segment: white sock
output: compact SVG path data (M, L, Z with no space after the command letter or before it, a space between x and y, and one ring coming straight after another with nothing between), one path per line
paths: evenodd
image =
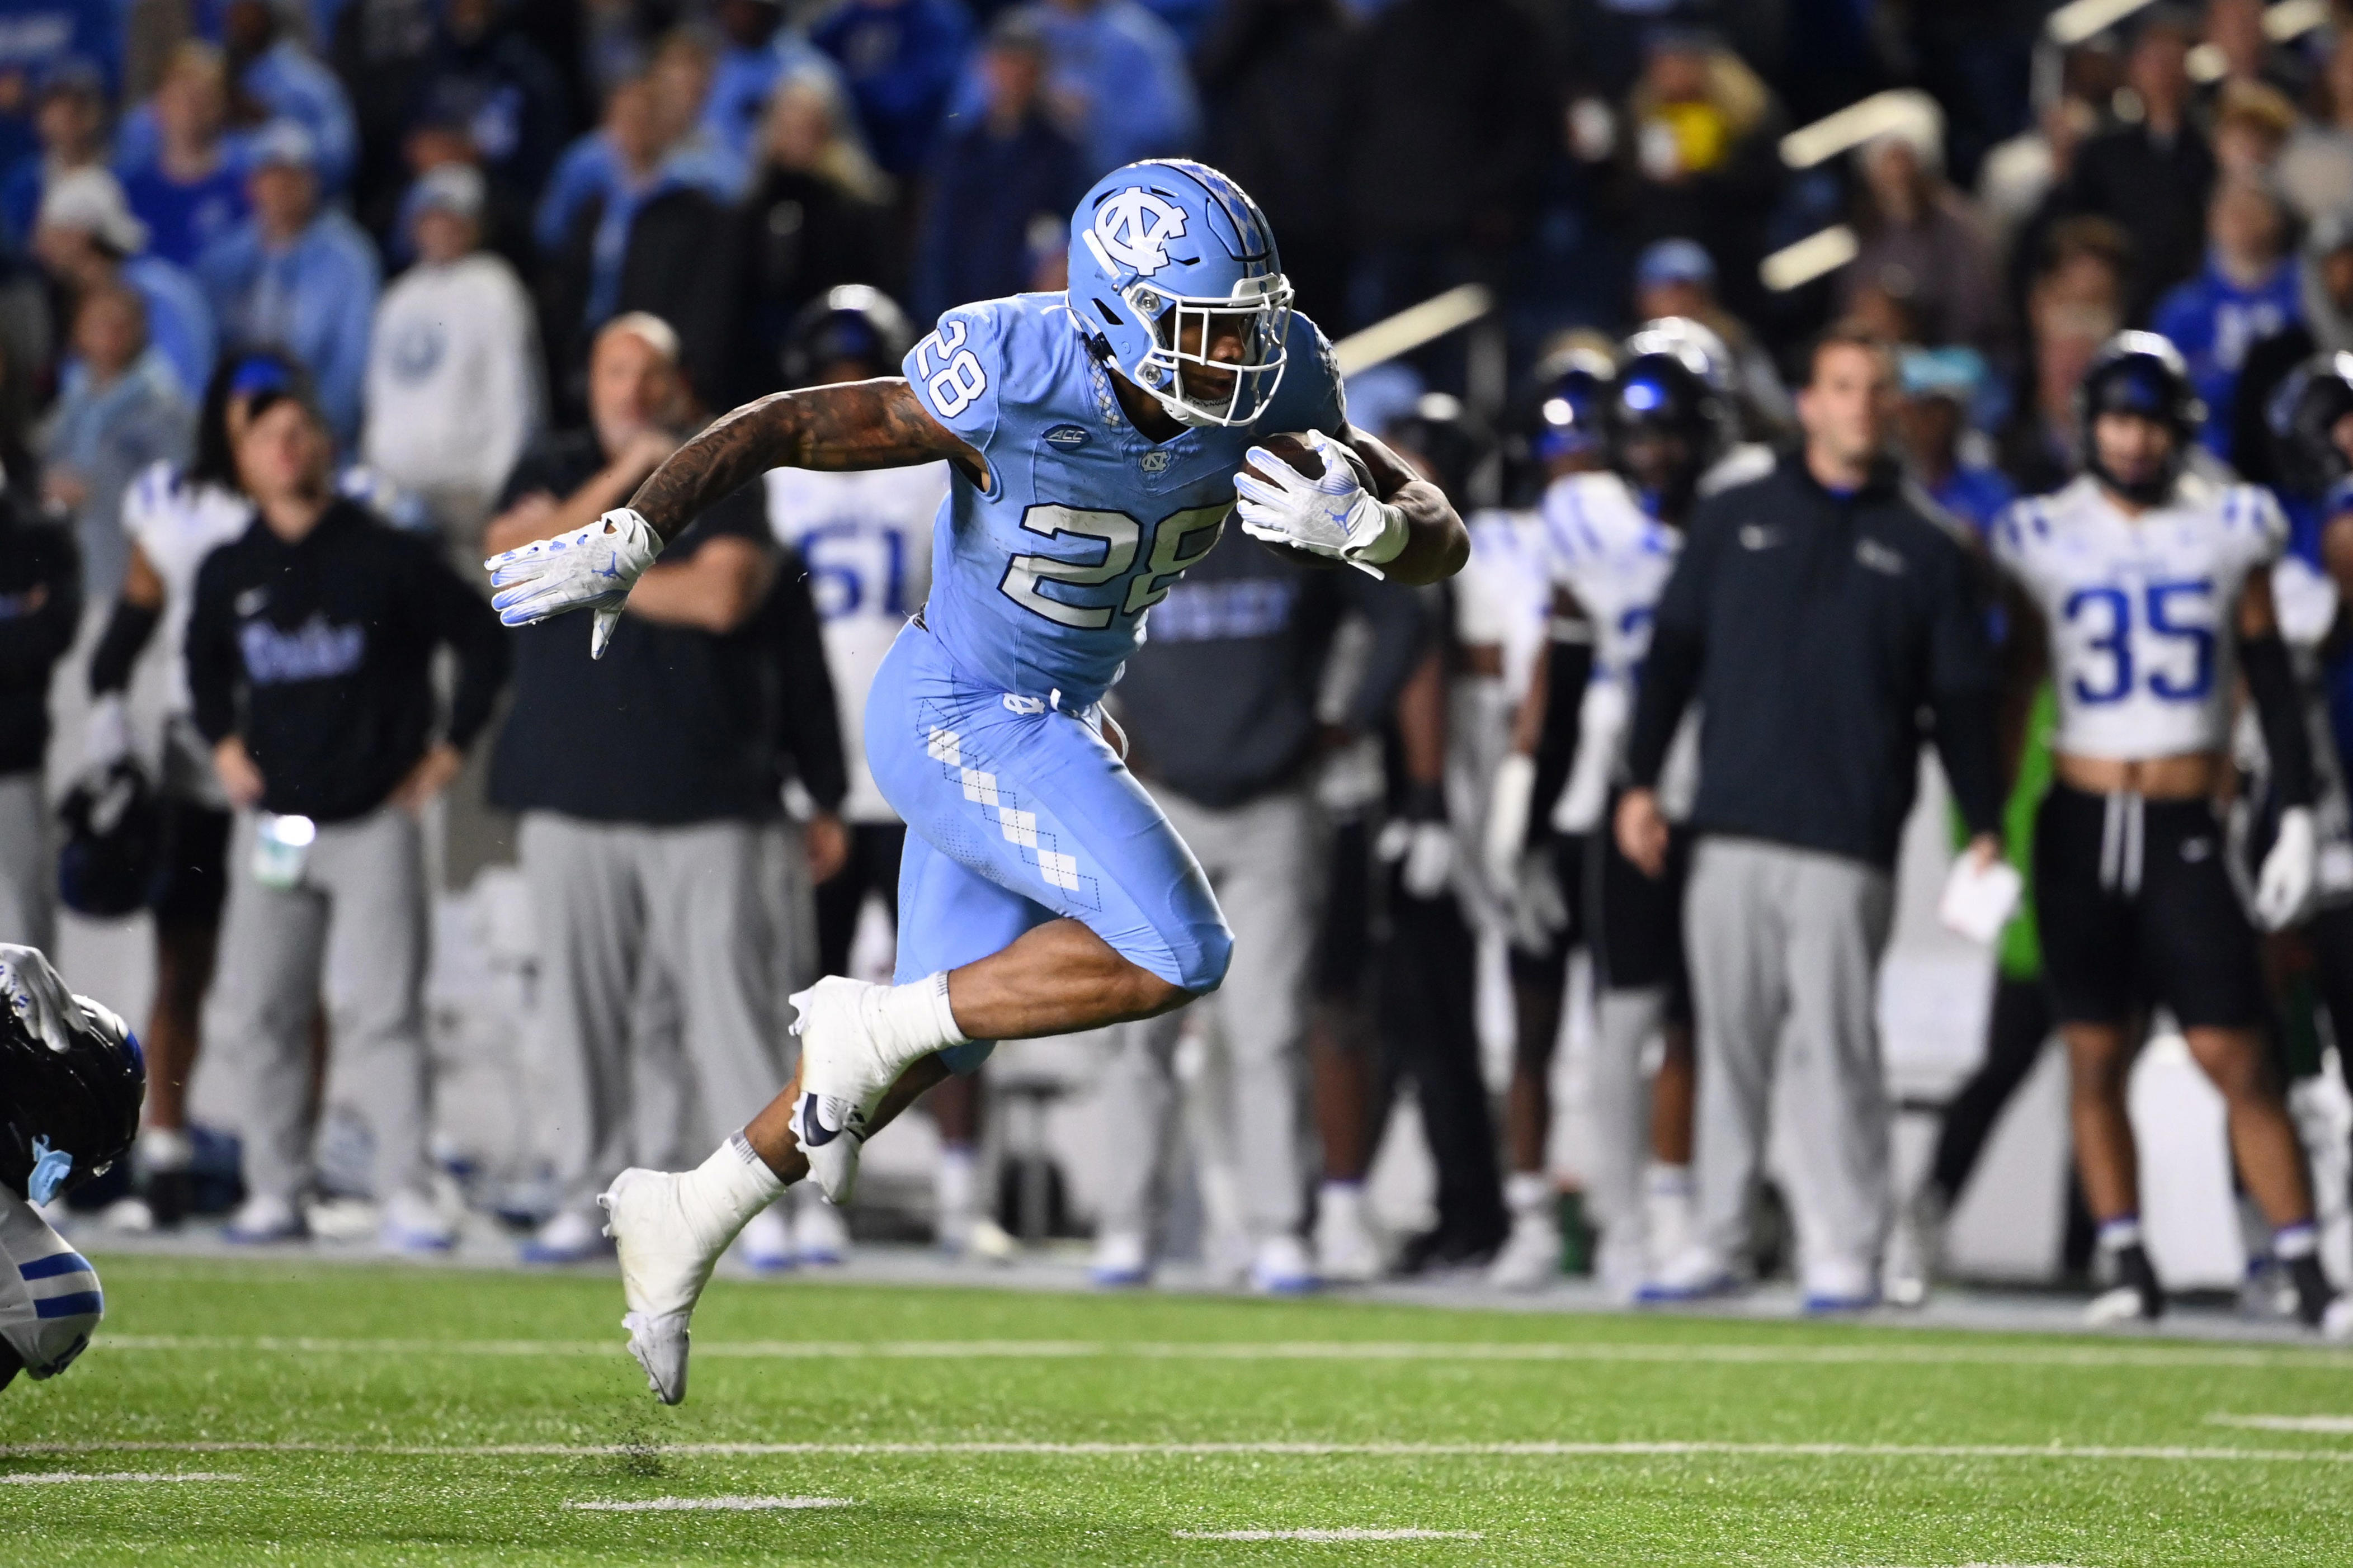
M1554 1197L1554 1185L1548 1174L1542 1172L1513 1172L1505 1179L1504 1193L1507 1208L1514 1217L1547 1215Z
M193 1161L193 1140L185 1129L148 1127L140 1131L136 1142L137 1156L143 1167L150 1172L176 1172L187 1169Z
M1321 1184L1318 1200L1319 1223L1331 1222L1345 1213L1360 1218L1364 1206L1364 1188L1362 1181L1326 1180Z
M785 1191L785 1184L750 1146L740 1131L727 1140L700 1165L684 1175L678 1187L681 1205L707 1245L723 1246Z
M969 1146L950 1144L942 1146L934 1178L935 1201L942 1215L970 1213L974 1209L977 1184L976 1152Z
M1666 1198L1689 1197L1693 1189L1691 1168L1688 1164L1672 1164L1654 1161L1646 1169L1646 1188L1651 1196Z
M969 1038L957 1024L949 1003L947 972L942 971L912 983L881 988L869 994L870 1021L892 1066L902 1068L941 1048L969 1043Z

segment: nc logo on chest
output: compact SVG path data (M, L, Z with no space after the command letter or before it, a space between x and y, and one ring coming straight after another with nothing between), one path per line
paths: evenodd
M1164 450L1154 450L1142 455L1139 460L1143 471L1155 474L1164 472L1168 466L1170 454Z
M1149 276L1168 264L1167 242L1185 235L1187 221L1182 209L1144 188L1130 186L1100 205L1085 238L1111 272L1129 268L1141 276Z

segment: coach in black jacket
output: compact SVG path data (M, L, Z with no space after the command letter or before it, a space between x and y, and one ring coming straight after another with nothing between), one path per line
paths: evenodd
M455 1232L427 1194L424 987L427 907L419 810L456 773L507 674L508 647L493 614L424 540L402 534L330 488L331 437L316 407L290 392L259 394L235 452L241 482L259 515L246 533L208 556L198 574L185 653L195 721L237 815L217 973L204 1022L212 1061L236 1080L248 1201L229 1225L230 1240L269 1241L301 1235L300 1199L310 1177L310 1026L323 975L332 973L332 1036L375 1136L375 1183L388 1247L402 1250L446 1248ZM457 688L438 741L430 659L446 644L458 657Z
M1793 1192L1807 1303L1817 1310L1870 1305L1889 1213L1888 1116L1874 1018L1876 970L1892 920L1894 864L1924 741L1933 739L1981 861L1995 853L2000 805L1993 729L1996 670L1986 636L1989 603L1961 542L1926 500L1898 482L1882 450L1895 384L1890 353L1870 337L1839 328L1818 343L1799 407L1806 441L1768 476L1704 502L1661 602L1630 742L1630 784L1615 823L1620 848L1646 870L1662 864L1667 831L1653 792L1679 718L1694 697L1701 702L1700 782L1690 825L1699 837L1684 908L1699 1037L1700 1091L1695 1158L1700 1240L1654 1283L1653 1296L1678 1300L1729 1289L1747 1252L1749 1200L1764 1147L1775 1067L1793 1075Z
M42 947L52 945L54 865L48 856L42 778L50 727L48 695L53 668L73 641L80 613L81 580L77 546L69 531L39 521L17 490L0 475L0 942Z

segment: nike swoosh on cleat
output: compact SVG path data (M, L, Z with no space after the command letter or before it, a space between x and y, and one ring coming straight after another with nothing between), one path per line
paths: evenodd
M823 1121L817 1104L817 1097L813 1096L806 1103L800 1121L802 1124L797 1130L800 1143L808 1147L823 1146L851 1129L851 1122L839 1127L828 1127Z

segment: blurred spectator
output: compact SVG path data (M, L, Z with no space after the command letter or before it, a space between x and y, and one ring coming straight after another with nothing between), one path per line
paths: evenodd
M812 43L838 62L876 162L887 174L903 179L920 173L934 149L942 118L973 47L973 20L961 0L846 0L823 17L812 33Z
M596 1196L632 1160L631 1004L649 973L659 970L675 988L700 1102L717 1119L773 1093L779 1079L773 931L761 879L761 831L779 815L772 728L763 705L771 651L744 632L761 609L777 569L760 489L748 486L699 518L643 578L603 658L593 661L575 625L554 622L515 631L518 698L492 759L491 799L523 815L518 843L533 898L543 1000L532 1050L533 1089L561 1203L524 1254L532 1261L573 1260L599 1247ZM620 504L692 426L674 334L657 319L624 315L598 333L590 363L590 427L547 437L517 466L483 546L493 553L583 523ZM745 1246L790 1258L789 1241L772 1241L762 1229ZM640 769L629 758L664 757L660 769Z
M142 254L147 238L145 227L131 214L115 177L100 169L84 169L51 183L45 194L31 247L44 268L63 289L69 304L81 293L119 280L137 291L145 305L147 336L179 377L183 395L190 396L208 380L217 346L216 315L191 274L161 258Z
M526 37L501 25L500 0L448 0L431 47L419 62L406 121L409 131L422 125L461 127L470 150L487 175L507 192L524 198L537 193L564 146L569 121L563 84L554 67Z
M1082 149L1081 189L1113 168L1146 157L1190 154L1200 137L1199 109L1181 43L1166 24L1134 0L1031 0L1003 14L1035 28L1046 59L1045 101L1059 125ZM987 68L969 76L956 95L951 113L960 121L979 117L991 90Z
M1965 346L1936 350L1908 349L1900 355L1899 371L1903 401L1896 422L1897 441L1907 474L1933 501L1984 535L1997 512L2015 496L2015 488L1999 469L1981 460L1972 447L1980 446L1969 426L1970 412L1982 388L1987 370L1982 357Z
M2242 363L2228 418L2230 439L2225 456L2243 479L2275 487L2280 481L2266 411L2273 395L2288 374L2317 353L2336 353L2353 351L2353 206L2316 216L2306 232L2298 270L2298 314L2275 331L2252 343Z
M2287 53L2274 49L2266 30L2264 15L2268 0L2205 0L2202 43L2218 58L2221 68L2219 96L2234 86L2263 86L2287 96L2299 95L2306 82L2301 62Z
M978 72L986 89L981 110L949 121L931 175L932 194L917 247L912 291L918 320L929 321L957 304L1005 296L1038 286L1040 268L1060 255L1067 241L1071 214L1090 183L1078 148L1052 122L1042 107L1046 57L1042 35L1027 10L1001 15L979 54Z
M36 129L27 110L38 110L37 89L49 71L68 59L94 64L109 96L120 79L123 16L115 0L0 0L0 168L36 150Z
M2073 406L2076 390L2096 348L2122 325L2129 285L2129 239L2119 226L2101 217L2073 217L2052 227L2028 292L2027 314L2029 359L2009 417L1996 436L1997 463L2022 494L2037 495L2058 489L2079 469L2079 426Z
M43 447L42 496L53 511L72 516L88 583L109 595L121 580L129 552L121 519L124 492L135 477L153 463L185 461L193 432L193 408L174 371L149 343L144 308L138 293L121 282L84 289L77 299L70 342L79 374L70 378L50 417Z
M1799 409L1807 440L1769 476L1703 501L1662 596L1636 707L1615 831L1621 851L1651 877L1664 868L1669 830L1655 793L1676 727L1694 699L1704 710L1686 920L1699 1043L1696 1167L1700 1238L1662 1271L1652 1299L1683 1300L1736 1288L1751 1241L1751 1201L1776 1111L1785 1117L1802 1294L1812 1310L1857 1310L1876 1300L1878 1254L1891 1217L1890 1121L1875 1009L1877 973L1894 915L1893 866L1930 728L1980 866L1999 850L2000 806L1994 731L1996 673L1965 547L1902 489L1883 457L1895 373L1883 346L1836 328L1816 346ZM1858 553L1829 568L1827 541L1852 538ZM1883 589L1891 574L1911 584L1899 599ZM1886 655L1893 646L1910 650L1894 668Z
M0 218L5 218L7 235L20 245L30 235L47 184L80 169L103 167L107 158L106 129L108 113L104 82L92 62L68 55L50 64L41 81L34 121L40 149L16 160L0 181Z
M1715 266L1704 248L1690 239L1670 238L1653 242L1638 258L1635 269L1634 317L1641 321L1680 317L1700 322L1714 331L1723 343L1742 416L1743 433L1753 439L1767 439L1794 425L1795 407L1770 354L1746 324L1725 309L1715 297Z
M1580 158L1616 167L1615 213L1633 242L1680 236L1700 242L1733 281L1744 288L1763 251L1763 225L1781 173L1772 147L1781 115L1769 89L1752 68L1711 32L1665 24L1651 28L1644 42L1642 68L1616 119L1591 116L1575 147Z
M2338 29L2316 81L2321 117L2300 124L2291 132L2273 171L2282 196L2307 222L2323 215L2353 208L2353 29Z
M1149 1272L1178 1082L1174 1059L1188 1015L1206 1012L1223 1045L1229 1071L1200 1076L1225 1090L1207 1114L1231 1131L1250 1282L1262 1291L1306 1289L1316 1278L1304 1246L1303 1050L1313 955L1323 901L1323 821L1313 793L1316 764L1340 744L1377 730L1421 653L1426 630L1414 596L1353 574L1315 573L1212 524L1196 529L1198 562L1155 613L1155 635L1137 649L1119 687L1118 715L1131 740L1131 763L1206 868L1236 935L1235 967L1213 1001L1116 1029L1117 1049L1104 1070L1108 1184L1093 1266L1098 1283L1136 1284ZM1318 723L1317 701L1341 620L1355 614L1371 629L1372 646L1336 727Z
M450 163L424 176L411 199L410 229L419 260L387 288L376 310L366 383L364 460L392 483L422 498L448 539L478 559L480 526L535 426L542 401L536 329L531 300L506 261L479 249L485 190L483 175L470 166Z
M1336 330L1345 318L1349 214L1341 184L1343 99L1354 28L1343 0L1237 0L1222 9L1200 47L1195 67L1205 103L1208 161L1240 184L1261 205L1279 239L1284 271L1293 285L1297 304L1321 323Z
M261 135L271 121L290 121L309 132L317 176L326 195L341 195L351 180L358 156L357 127L348 98L335 76L300 42L268 0L228 0L222 12L221 36L238 122L250 125L259 118ZM143 170L158 157L161 134L152 100L126 114L117 137L116 166L127 174Z
M2212 113L2212 142L2218 174L2223 178L2266 179L2300 118L2292 103L2275 89L2260 81L2227 79L2217 96Z
M2099 124L2098 111L2084 98L2063 93L2041 110L2032 128L1991 149L1980 167L1977 192L1978 209L1997 243L2005 247L2044 208L2048 197L2069 180L2076 151Z
M1533 209L1536 176L1553 141L1550 93L1544 76L1544 43L1534 24L1505 0L1399 0L1373 20L1355 51L1345 88L1346 162L1342 177L1356 252L1350 321L1361 322L1385 316L1452 285L1493 272Z
M80 621L82 576L70 534L41 520L34 499L12 482L0 491L0 942L47 947L52 943L56 868L48 836L49 811L43 788L44 764L50 733L49 696L54 666L73 643Z
M1967 202L1942 175L1939 120L1918 134L1887 133L1865 144L1856 154L1862 179L1859 253L1841 277L1841 308L1851 311L1861 289L1875 285L1914 311L1920 342L1930 344L1962 343L1990 354L2001 346L2000 286L1991 247Z
M730 400L742 401L784 385L782 356L792 324L805 304L837 285L856 282L898 287L888 180L866 155L847 121L848 105L830 77L797 73L781 81L764 123L753 190L735 217L743 307L747 313L742 377Z
M2200 437L2219 457L2228 450L2233 397L2242 363L2251 344L2277 332L2300 313L2297 270L2287 247L2286 216L2270 190L2248 177L2225 177L2216 187L2210 206L2208 262L2201 274L2166 294L2152 316L2151 328L2171 340L2186 359L2193 384L2206 405L2207 420Z
M488 720L510 660L507 644L488 605L427 545L332 492L333 440L318 411L290 391L257 395L236 450L241 483L259 513L254 527L208 556L199 573L185 657L196 721L237 816L216 980L203 1021L208 1058L239 1110L247 1199L226 1233L232 1241L266 1242L300 1237L311 1166L312 1022L324 984L333 1049L371 1131L383 1243L394 1251L442 1251L456 1235L429 1192L423 986L428 953L427 878L419 814L462 767L463 750ZM436 740L435 654L444 646L456 655L458 676L442 736Z
M283 121L269 127L251 142L247 188L253 216L205 248L195 270L212 304L225 342L235 348L278 347L293 355L311 377L331 433L346 448L359 435L370 326L381 279L377 258L364 233L339 211L322 208L314 144L302 126Z
M226 67L217 48L199 41L187 41L172 51L152 101L156 137L154 158L123 175L123 188L132 211L148 226L152 252L180 267L192 267L206 247L248 216L243 173L230 157L224 134L228 107Z
M709 37L698 30L681 26L664 36L654 53L645 77L651 89L659 142L675 174L700 184L723 201L740 196L748 167L748 143L732 120L723 124L712 115L721 55ZM831 74L830 63L807 52L811 69Z
M2197 271L2203 252L2207 201L2217 173L2212 151L2189 114L2191 86L2184 62L2196 35L2196 13L2163 0L2137 26L2126 63L2126 77L2141 107L2141 117L2097 133L2081 147L2062 200L2070 212L2104 216L2121 226L2132 238L2136 272L2126 319L2140 319L2161 292Z
M741 168L752 155L766 106L778 80L788 72L807 71L835 76L833 60L815 48L796 28L783 25L783 0L719 0L713 10L723 43L709 58L709 78L697 110L702 132Z

